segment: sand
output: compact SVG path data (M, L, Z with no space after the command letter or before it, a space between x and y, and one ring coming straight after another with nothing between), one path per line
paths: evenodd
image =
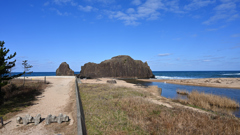
M29 114L34 117L38 114L41 114L41 118L45 118L50 114L58 116L60 112L69 116L71 120L70 124L74 123L73 122L73 118L72 114L68 112L64 109L67 105L70 99L70 94L76 89L73 89L75 78L74 76L65 76L63 77L55 76L53 77L47 77L47 81L50 82L49 86L46 88L42 95L38 96L38 100L34 102L34 105L29 107L22 112L21 112L14 117L6 121L4 121L4 123L8 123L1 129L0 130L0 134L13 135L34 135L38 134L41 135L45 134L47 135L54 134L53 131L48 130L45 126L45 121L41 122L40 124L36 126L31 124L26 125L28 126L23 126L23 124L17 124L16 121L16 117L19 116L23 117L27 114ZM28 79L41 80L45 77L28 77ZM55 124L59 124L57 123L52 123Z
M113 85L116 86L129 87L133 88L137 88L138 87L134 85L136 84L126 83L126 82L122 80L118 80L110 78L99 78L97 79L81 79L82 84L83 83L87 83L102 84L106 84L107 82L107 80L116 80L117 83Z
M152 82L160 82L176 84L184 85L201 86L211 87L226 88L231 88L240 89L240 78L205 78L201 79L171 79L167 80L153 79L137 79L141 81Z

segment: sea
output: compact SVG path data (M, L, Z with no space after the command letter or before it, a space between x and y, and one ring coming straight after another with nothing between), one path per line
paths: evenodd
M162 92L161 96L174 99L179 98L186 98L188 97L181 96L176 93L177 90L186 90L190 92L194 90L196 90L200 92L203 92L218 95L227 97L232 99L240 103L240 89L222 88L207 87L199 86L192 86L184 85L172 84L160 82L146 82L132 81L128 81L136 84L140 83L145 86L149 86L156 85L160 88L162 88ZM153 71L153 75L154 74L156 79L189 79L208 78L240 78L240 71ZM28 76L56 76L56 72L34 72L30 74L25 75ZM236 110L231 110L235 116L240 118L240 109L234 109ZM12 74L16 74L21 72L15 72ZM75 72L75 74L79 74L81 72Z
M156 79L189 79L206 78L240 78L240 70L238 71L153 71L153 75L154 74ZM26 76L56 76L56 72L34 72L30 74L26 74ZM13 72L13 74L17 74L22 72ZM79 74L81 72L74 72L75 74Z
M240 78L240 71L153 71L153 73L157 79L190 79L207 78Z
M30 74L25 74L25 76L56 76L56 72L33 72ZM12 75L14 75L22 73L23 72L12 72ZM74 72L74 74L78 74L81 72ZM23 76L23 75L22 74L22 76Z

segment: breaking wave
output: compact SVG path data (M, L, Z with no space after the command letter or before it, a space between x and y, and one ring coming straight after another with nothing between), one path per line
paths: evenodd
M231 74L222 74L222 75L235 76L235 75L240 76L240 73L233 73Z
M194 79L192 78L184 77L180 77L172 76L174 77L170 76L155 76L156 79Z

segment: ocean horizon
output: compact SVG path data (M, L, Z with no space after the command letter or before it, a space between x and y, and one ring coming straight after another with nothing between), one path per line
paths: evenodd
M240 78L240 71L152 71L155 76L156 79L190 79L207 78ZM30 74L26 74L26 76L56 76L56 72L34 72ZM12 72L13 75L21 73L22 72ZM74 72L74 74L78 74L81 72Z

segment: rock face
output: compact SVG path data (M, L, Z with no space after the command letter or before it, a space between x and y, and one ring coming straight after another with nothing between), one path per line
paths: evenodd
M138 60L134 60L129 56L124 55L120 55L112 58L110 60L106 60L100 63L101 64L91 63L87 63L83 66L81 68L80 75L79 73L78 77L83 78L93 78L106 77L125 78L154 78L154 75L153 75L151 70L146 61L144 64L142 61Z
M58 69L56 71L56 76L74 76L74 71L70 69L68 64L66 62L62 62Z

